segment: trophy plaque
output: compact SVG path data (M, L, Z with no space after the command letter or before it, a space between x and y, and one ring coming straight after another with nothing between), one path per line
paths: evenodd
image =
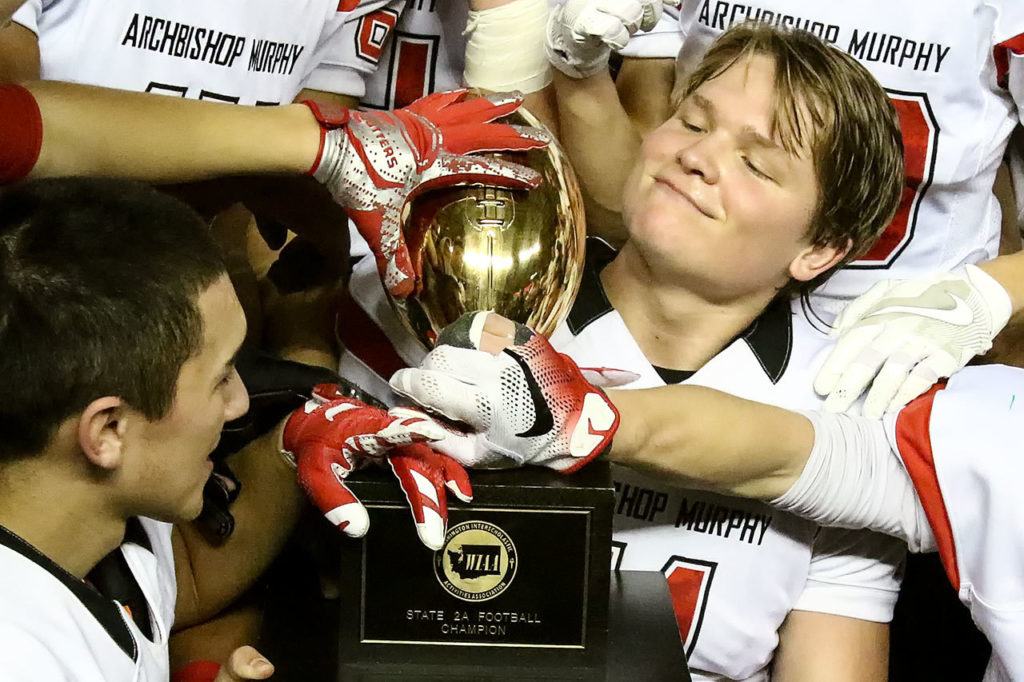
M474 503L450 505L445 545L436 553L424 548L417 538L404 496L387 474L375 471L351 477L347 485L367 505L372 530L360 541L344 543L341 552L342 585L339 654L343 668L371 670L378 674L426 671L435 666L449 671L454 664L472 670L484 666L495 675L504 666L531 670L534 676L558 678L575 669L580 674L604 668L607 648L611 522L614 494L608 465L600 463L570 478L537 468L474 473Z

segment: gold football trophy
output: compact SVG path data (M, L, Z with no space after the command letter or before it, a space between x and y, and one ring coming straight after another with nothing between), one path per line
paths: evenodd
M534 168L542 177L541 186L526 192L489 187L469 186L426 192L412 201L403 217L404 237L414 263L418 261L422 278L417 291L406 300L391 300L404 325L429 349L442 329L468 311L490 310L527 325L543 335L550 335L568 314L579 288L584 257L585 221L583 204L576 178L565 154L554 141L547 148L520 153L501 153L494 156ZM521 109L504 122L541 127L539 121Z

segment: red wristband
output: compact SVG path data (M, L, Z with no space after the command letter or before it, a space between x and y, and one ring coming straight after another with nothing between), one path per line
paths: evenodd
M212 682L216 677L221 667L219 663L207 660L199 660L191 662L180 668L171 675L171 682Z
M303 100L299 103L308 107L320 125L320 138L318 150L314 161L306 175L312 175L316 170L321 162L327 131L343 127L348 123L350 116L350 110L339 103L333 102L320 102L312 100Z
M41 148L43 131L42 120L38 105L32 93L20 85L0 85L0 184L8 184L22 179L28 175L37 163Z

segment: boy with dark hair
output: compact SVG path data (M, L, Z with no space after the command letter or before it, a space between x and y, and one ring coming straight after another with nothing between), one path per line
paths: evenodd
M164 680L168 677L167 643L173 624L194 623L211 615L250 587L280 548L297 515L301 497L294 467L280 454L282 439L305 487L342 531L355 536L366 532L365 511L342 483L347 471L385 445L400 446L391 466L409 493L414 510L421 515L424 503L443 515L445 483L470 493L462 470L418 443L432 435L421 420L398 420L323 385L287 419L250 444L238 471L244 485L233 509L236 532L220 547L211 547L188 522L198 515L223 426L247 412L250 399L234 364L246 332L245 318L208 229L186 206L148 187L112 180L67 179L32 182L0 194L0 567L0 663L5 679ZM273 669L249 648L231 658L235 678L264 679ZM216 665L208 675L196 674L189 680L212 680Z

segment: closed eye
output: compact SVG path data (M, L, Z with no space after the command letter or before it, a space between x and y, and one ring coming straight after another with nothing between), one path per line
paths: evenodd
M770 181L774 181L774 179L769 175L756 166L748 157L743 157L743 160L747 168L754 174L758 177Z

